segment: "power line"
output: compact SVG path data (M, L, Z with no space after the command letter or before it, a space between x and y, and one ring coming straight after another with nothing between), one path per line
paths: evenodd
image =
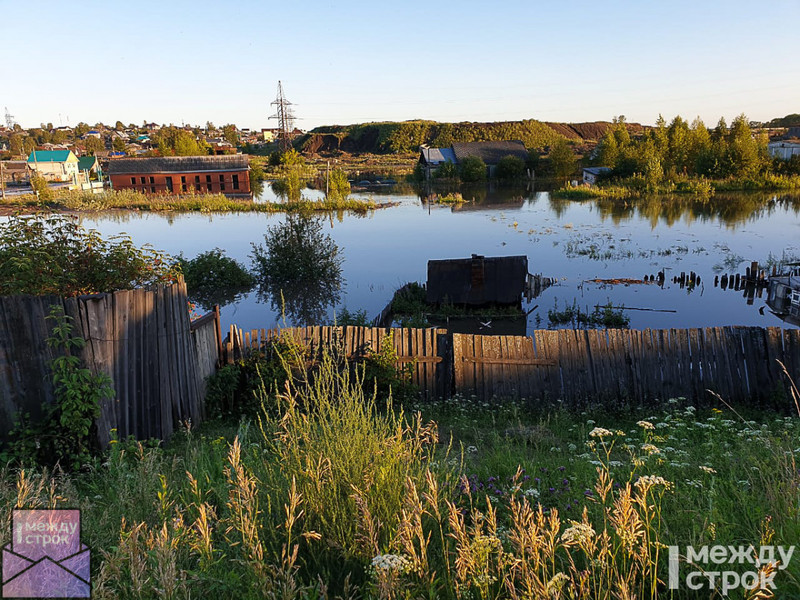
M286 99L282 87L281 80L278 84L277 99L270 104L277 106L277 113L269 117L271 119L278 119L279 125L279 146L284 153L292 148L291 137L294 126L295 117L291 108L292 103Z

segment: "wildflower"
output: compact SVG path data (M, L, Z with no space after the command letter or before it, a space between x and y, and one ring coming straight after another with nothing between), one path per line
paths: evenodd
M524 495L527 497L538 498L539 496L539 490L538 490L534 488L530 488L524 491Z
M641 427L646 430L654 430L655 426L650 422L648 421L642 420L637 422L637 426Z
M546 592L549 597L560 597L564 585L569 581L569 577L561 571L551 578L546 585Z
M639 489L648 489L655 486L663 486L668 489L670 488L672 484L661 476L649 475L645 475L647 476L642 476L635 482L635 486Z
M642 451L643 451L650 455L653 454L658 454L661 452L659 448L652 444L648 443L642 445Z
M573 521L570 521L573 525L564 531L561 537L561 541L566 545L581 544L589 541L595 534L594 529L590 525Z
M702 464L699 468L704 472L710 474L717 474L716 470L710 467L703 465Z
M466 448L467 453L472 454L477 453L478 451L477 447L473 445L471 445Z
M598 438L609 437L613 435L613 433L607 429L599 427L596 427L590 431L589 436Z
M385 572L402 573L407 571L411 565L410 561L405 556L390 554L379 554L372 559L371 564L373 568L378 572Z

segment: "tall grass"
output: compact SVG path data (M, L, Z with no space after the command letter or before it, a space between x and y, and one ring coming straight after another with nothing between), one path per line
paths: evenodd
M282 358L289 378L280 390L266 382L257 393L262 407L259 419L234 426L210 423L202 431L184 430L167 447L131 441L115 441L97 470L65 477L58 472L2 471L0 501L4 507L82 507L84 540L99 558L93 576L95 598L156 598L219 597L256 598L509 598L586 599L710 597L682 589L669 596L666 583L666 545L794 544L800 533L800 477L797 463L799 418L762 416L761 422L717 409L705 415L678 399L650 416L638 414L615 419L615 429L599 428L592 413L535 412L515 404L485 404L466 397L417 406L449 433L416 412L410 416L387 399L365 394L361 371L348 364L336 350L314 355L288 342ZM775 576L781 593L790 598L800 589L796 564ZM10 512L0 513L0 542L7 542Z
M132 190L114 190L96 194L80 191L58 191L53 201L40 201L33 195L8 196L0 206L34 209L48 209L78 211L98 211L114 209L122 209L147 211L206 212L262 212L269 213L313 211L350 211L358 213L364 213L382 206L372 201L347 197L314 201L302 199L293 201L269 203L257 203L247 199L233 199L220 194L191 194L178 196L168 195L148 195Z

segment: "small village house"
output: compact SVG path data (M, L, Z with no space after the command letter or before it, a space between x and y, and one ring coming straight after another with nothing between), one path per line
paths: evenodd
M36 172L49 181L64 182L77 182L79 170L78 164L79 164L78 158L71 150L55 150L47 151L37 150L30 153L27 162L29 168Z
M611 172L612 169L608 167L588 167L583 169L583 175L582 179L584 184L591 185L596 185L599 179Z
M20 184L29 182L30 170L26 160L10 160L8 161L0 161L0 179L5 184Z
M249 159L247 155L223 155L221 156L202 156L113 159L109 161L108 173L113 189L131 189L150 194L220 193L230 196L247 196L251 194L249 178Z
M448 148L437 148L421 147L419 161L425 169L428 176L444 162L450 162L458 166L465 158L474 156L480 158L487 166L487 175L490 177L494 176L497 165L501 159L507 156L513 156L527 162L529 154L522 141L486 141L484 142L462 142L454 143Z

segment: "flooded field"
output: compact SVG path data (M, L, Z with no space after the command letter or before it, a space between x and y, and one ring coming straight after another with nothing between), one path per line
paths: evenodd
M528 330L549 327L549 312L573 306L590 313L597 306L623 307L632 328L660 328L735 325L787 326L765 306L765 295L748 301L743 292L713 286L716 275L743 273L752 260L770 267L774 261L800 261L800 195L736 193L706 201L684 196L668 203L657 198L626 205L554 200L548 192L481 189L463 196L477 201L454 206L424 203L417 194L380 193L373 196L376 201L398 203L364 216L345 214L318 216L324 234L331 235L343 257L341 280L320 283L303 298L285 298L289 324L303 321L303 314L321 315L331 323L335 312L345 307L352 312L364 309L371 320L386 306L396 289L410 281L425 282L428 259L469 257L473 253L488 256L526 255L530 272L555 278L558 282L526 305ZM253 214L172 214L117 212L82 217L83 224L106 235L128 233L137 245L147 243L172 254L189 258L216 247L250 267L253 243L263 244L266 230L285 221L286 215ZM233 322L245 329L277 326L281 321L281 299L262 285L222 309L224 327ZM694 271L701 280L692 287L674 283L672 278ZM615 284L593 280L640 279L655 274L656 282L643 284ZM664 284L658 284L658 272L664 272Z

